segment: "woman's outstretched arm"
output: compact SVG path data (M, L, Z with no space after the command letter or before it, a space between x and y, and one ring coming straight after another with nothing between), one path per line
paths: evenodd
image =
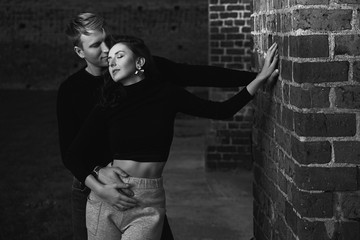
M267 80L271 80L277 77L278 73L276 67L278 59L277 49L277 45L273 44L269 49L262 69L259 75L244 88L234 96L223 102L217 102L201 99L181 88L176 88L175 93L173 93L173 99L178 108L178 111L191 115L208 118L217 119L226 119L231 117L248 103L253 97L256 92Z
M157 66L160 73L161 77L164 81L169 81L174 84L180 86L185 87L190 86L213 87L238 87L245 86L251 82L257 75L258 73L253 72L236 70L225 68L213 66L199 65L193 65L181 63L176 63L170 60L160 57L154 56L154 60Z

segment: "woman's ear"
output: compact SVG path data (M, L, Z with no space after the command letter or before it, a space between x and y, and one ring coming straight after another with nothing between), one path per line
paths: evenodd
M144 57L140 57L137 59L136 66L138 69L144 68L142 67L145 65L145 61L146 61Z

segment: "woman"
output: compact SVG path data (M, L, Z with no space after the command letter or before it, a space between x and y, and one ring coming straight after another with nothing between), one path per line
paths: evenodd
M78 180L82 182L92 190L87 205L87 225L89 239L160 239L163 220L165 212L165 195L162 183L162 173L168 157L173 135L174 121L177 111L196 116L217 119L226 119L232 116L250 101L257 90L271 75L278 73L275 69L278 60L276 43L270 47L262 70L259 75L242 90L233 97L222 103L203 100L196 97L182 88L158 80L156 68L152 60L150 52L143 41L134 37L122 36L117 39L109 51L108 57L109 65L108 77L105 83L102 100L93 110L80 132L72 144L65 158L66 167L71 171ZM129 174L130 178L122 179L130 185L139 203L137 207L129 209L117 209L102 200L103 188L95 179L97 166L108 165L119 167ZM113 161L104 163L92 157L92 152L98 141L106 140L110 144Z

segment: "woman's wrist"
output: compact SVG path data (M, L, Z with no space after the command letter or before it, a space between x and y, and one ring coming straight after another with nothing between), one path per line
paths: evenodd
M263 74L259 73L254 80L255 81L262 83L266 81L267 77L264 77Z
M255 95L255 94L260 87L264 82L265 81L264 79L260 77L256 77L253 81L246 86L246 88L250 95Z

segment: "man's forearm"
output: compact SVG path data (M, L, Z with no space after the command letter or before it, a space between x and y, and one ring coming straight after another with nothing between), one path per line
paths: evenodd
M91 175L91 174L87 176L85 180L85 185L89 188L96 193L99 193L101 190L103 186L103 184L96 179L93 175Z

